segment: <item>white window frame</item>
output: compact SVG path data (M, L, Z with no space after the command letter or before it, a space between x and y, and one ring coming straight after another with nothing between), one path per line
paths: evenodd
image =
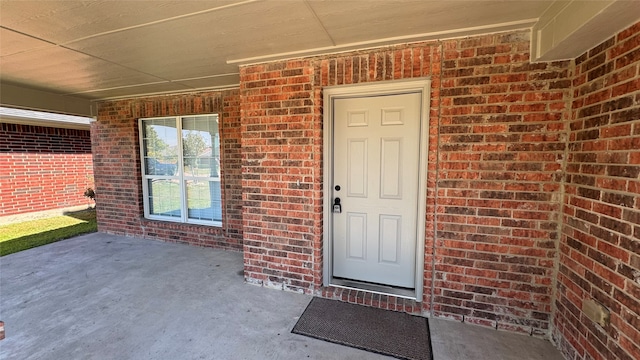
M143 194L144 216L147 219L192 224L204 225L218 227L222 227L222 221L214 220L210 221L206 220L190 219L188 211L186 180L192 180L219 181L221 196L220 201L220 210L223 217L222 181L220 177L205 177L185 176L184 171L184 159L182 139L182 118L205 117L215 117L218 122L218 132L220 141L220 116L217 114L202 114L200 115L170 116L151 117L138 119L140 153L140 160L142 178ZM144 122L148 120L159 120L162 119L175 119L176 123L177 143L177 147L179 152L177 162L177 171L178 175L174 176L162 175L150 175L146 174L144 134ZM150 213L148 179L164 179L168 180L177 178L180 184L181 206L181 217L164 216ZM220 172L222 167L221 144L220 145L219 151L220 155Z

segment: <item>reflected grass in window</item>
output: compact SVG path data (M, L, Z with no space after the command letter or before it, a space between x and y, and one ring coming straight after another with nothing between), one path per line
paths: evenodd
M151 214L175 217L180 217L181 215L180 185L178 181L174 180L152 179L148 179L149 195L149 210Z

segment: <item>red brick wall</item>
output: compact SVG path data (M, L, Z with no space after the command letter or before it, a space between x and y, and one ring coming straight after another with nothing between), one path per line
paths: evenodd
M319 253L322 225L321 122L316 110L315 93L312 85L314 68L311 60L303 60L244 67L240 71L242 154L242 189L244 202L243 217L245 272L248 281L281 288L309 293L314 287L315 275L317 271L315 258Z
M4 123L0 123L0 201L0 216L4 216L93 204L91 200L83 196L85 189L93 186L93 172L90 137L90 131Z
M554 335L567 359L640 359L640 86L640 22L602 43L576 59L565 195L564 200L564 227L560 245L560 264L558 276ZM611 323L603 328L587 318L581 309L584 300L594 300L606 307L611 313Z
M241 101L242 105L244 218L246 275L250 281L308 292L318 291L322 281L321 141L322 99L321 89L325 86L429 76L432 80L430 132L425 249L424 294L422 305L390 297L374 298L363 293L326 289L320 290L324 296L412 312L421 311L495 327L536 334L546 333L549 327L556 246L559 231L562 165L565 147L570 85L568 63L530 65L528 34L524 32L477 37L470 39L397 46L362 52L241 67ZM431 283L433 255L436 263L435 284ZM299 178L304 189L294 188Z
M222 126L220 127L221 137L222 168L223 178L223 189L225 216L223 223L227 238L240 250L242 247L243 232L242 213L242 189L241 185L242 177L242 173L240 111L240 99L239 92L236 88L235 90L223 92L222 98L223 106L221 115L222 119Z
M565 148L565 124L569 102L568 62L531 64L529 60L529 34L524 32L493 35L443 42L441 105L439 128L438 171L436 206L436 268L434 290L434 314L498 328L539 335L548 332L551 312L554 262L559 231L562 167Z
M98 229L103 232L189 243L196 245L225 248L238 250L242 248L240 182L239 114L240 116L238 90L222 91L109 101L98 104L98 121L93 124L92 133L93 150L95 170ZM216 227L149 220L144 219L142 193L142 182L139 149L138 119L142 117L150 117L203 114L219 113L221 117L220 131L221 135L223 206L223 228Z

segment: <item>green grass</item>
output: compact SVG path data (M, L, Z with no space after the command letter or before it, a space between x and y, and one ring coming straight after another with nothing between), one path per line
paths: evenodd
M73 237L78 235L97 231L96 216L95 209L88 209L60 216L0 226L0 256L6 255Z

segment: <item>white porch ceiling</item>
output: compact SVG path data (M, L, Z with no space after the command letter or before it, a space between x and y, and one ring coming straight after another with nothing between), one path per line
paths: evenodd
M513 29L531 28L555 1L549 0L450 0L446 1L414 0L280 0L121 1L115 0L60 1L56 0L36 1L0 0L0 80L5 84L40 90L57 95L91 100L175 91L230 87L238 84L238 64L302 55L362 48L391 43L464 36Z

